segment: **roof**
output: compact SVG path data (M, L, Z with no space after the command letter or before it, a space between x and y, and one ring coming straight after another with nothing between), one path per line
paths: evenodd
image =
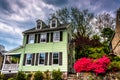
M40 32L53 31L60 30L67 29L67 28L69 24L70 23L66 24L62 24L59 26L55 28L51 28L48 26L45 27L47 28L40 29L36 29L36 27L33 28L25 31L22 33L26 34L27 33Z
M9 53L14 52L12 51L17 50L24 47L22 46L18 46L18 47L13 49L7 52Z

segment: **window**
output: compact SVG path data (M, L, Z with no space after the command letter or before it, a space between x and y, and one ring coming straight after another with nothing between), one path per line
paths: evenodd
M40 42L46 42L46 36L47 38L46 33L41 33L40 40Z
M60 40L60 32L58 31L59 32L54 32L53 35L53 42L61 41Z
M41 29L42 27L42 21L41 20L37 20L37 29Z
M35 38L34 34L30 35L29 34L29 39L28 43L34 43L34 38Z
M58 55L60 54L56 53L53 53L53 64L58 64L59 63L58 59L59 61L59 56Z
M32 54L27 54L26 57L26 65L31 65L32 61Z
M40 53L39 56L38 60L39 58L39 64L44 64L45 60L45 53Z
M52 27L56 27L56 20L53 20L52 23Z
M37 23L37 29L40 29L41 27L41 23L39 23L41 22Z

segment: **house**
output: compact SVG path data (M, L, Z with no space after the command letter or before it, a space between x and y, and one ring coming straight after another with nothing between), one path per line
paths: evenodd
M23 33L23 45L17 48L12 50L5 54L5 58L3 63L2 72L2 73L6 74L11 73L16 73L19 71L23 71L26 73L38 71L44 71L48 70L51 71L55 69L59 69L64 73L72 72L74 71L72 67L73 67L74 59L73 49L74 48L70 47L70 43L72 38L71 29L71 24L60 24L58 20L55 16L52 16L51 20L50 18L50 23L48 26L41 20L40 19L36 21L36 27L33 28L25 31Z
M116 20L116 24L115 33L113 35L111 42L111 49L114 55L116 55L120 56L120 9L117 10Z

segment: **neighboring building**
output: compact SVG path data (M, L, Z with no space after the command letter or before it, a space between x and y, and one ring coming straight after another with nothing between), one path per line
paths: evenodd
M70 24L60 24L58 20L55 16L53 16L50 21L50 22L49 26L45 26L47 25L41 20L38 20L36 21L37 23L36 27L25 31L23 33L23 45L15 49L8 52L5 57L2 70L2 73L16 73L19 71L23 71L27 73L27 72L44 71L48 70L51 71L55 69L59 69L63 72L67 73L69 72L73 72L73 64L75 60L73 52L73 48L71 47L70 46L71 38L72 40L71 28Z
M111 49L113 53L114 54L120 56L120 8L117 12L116 19L116 25L115 32L112 38L111 43Z

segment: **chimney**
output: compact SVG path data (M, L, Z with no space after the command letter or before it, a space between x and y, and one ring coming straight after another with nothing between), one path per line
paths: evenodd
M116 27L115 32L119 32L120 34L120 7L117 11L116 18Z

